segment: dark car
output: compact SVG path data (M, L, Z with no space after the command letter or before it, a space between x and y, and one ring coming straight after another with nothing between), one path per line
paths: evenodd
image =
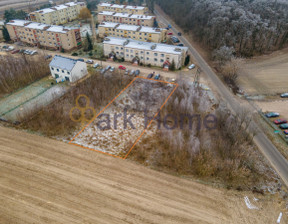
M85 62L83 61L85 60L80 58L78 59L76 60L78 61Z
M151 79L152 77L153 79L153 74L151 73L152 74L148 74L147 78Z
M264 115L268 118L278 117L281 115L278 113L274 112L270 112Z
M288 98L288 93L284 93L280 95L282 99L283 98Z
M161 79L160 78L160 74L157 74L154 79L157 80Z
M182 33L180 32L178 32L178 36L182 36Z
M288 135L288 130L285 130L283 131L285 135Z
M105 69L105 71L108 71L111 67L109 64Z
M45 60L47 60L53 57L51 55L47 55L43 58L45 58Z
M274 119L274 124L277 124L278 125L287 123L287 120L283 119L276 119L275 121Z
M288 124L286 122L285 124L281 124L279 127L282 129L288 129Z
M184 46L182 43L181 43L176 46L182 46L180 47Z
M140 72L140 70L136 70L135 72L135 76L139 76Z

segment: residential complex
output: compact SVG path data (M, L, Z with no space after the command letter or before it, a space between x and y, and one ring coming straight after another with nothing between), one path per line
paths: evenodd
M148 65L163 67L166 65L170 65L173 60L175 63L175 67L180 68L184 64L185 58L187 54L188 48L186 47L180 47L171 45L155 43L151 43L140 41L135 41L135 40L116 37L106 37L103 42L104 46L104 56L110 57L115 55L119 58L124 58L125 62L126 61L141 63Z
M70 50L78 47L82 45L81 39L80 32L79 28L68 28L61 26L50 25L33 22L25 20L12 20L6 25L11 38L14 41L21 41L31 45L40 47L40 46L48 48L62 50L60 49Z
M99 36L103 38L103 37L110 36L116 37L131 38L131 39L143 41L160 43L166 40L167 29L156 28L143 26L129 25L125 24L106 22L104 22L98 25Z
M73 20L77 19L80 13L80 10L86 7L86 4L83 2L70 2L64 4L55 6L50 8L47 8L36 11L29 14L30 18L31 21L48 24L51 25L55 25L64 24Z
M125 13L134 14L143 15L149 12L147 7L139 6L134 6L122 5L107 3L101 3L99 4L98 5L98 11L110 11L120 13Z
M51 75L55 78L57 82L66 81L74 82L80 79L86 75L88 74L87 67L86 63L84 62L69 58L61 56L56 55L52 60L49 65L51 73Z
M156 19L155 16L141 15L132 14L126 13L119 13L107 11L101 11L100 13L99 11L97 18L99 23L106 22L110 22L119 23L142 26L148 26L153 27L155 19Z

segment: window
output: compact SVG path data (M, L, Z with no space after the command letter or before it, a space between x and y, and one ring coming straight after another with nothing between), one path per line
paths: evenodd
M126 48L126 52L129 52L128 48L127 50Z
M67 72L68 75L70 75L70 72Z
M59 72L59 69L57 67L57 72Z
M159 60L156 58L154 58L154 61L157 62Z
M146 60L149 60L149 57L147 57Z
M52 70L55 70L53 69L55 68L51 67Z
M161 57L164 57L164 54L161 54Z
M62 70L62 73L64 73L64 70Z
M149 52L145 53L148 55L149 55Z
M164 62L163 58L162 60L161 58L160 62Z
M154 53L154 56L158 56L158 53Z

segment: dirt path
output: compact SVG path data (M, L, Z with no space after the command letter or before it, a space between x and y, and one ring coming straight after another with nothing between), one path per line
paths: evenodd
M264 209L258 210L249 210L244 203L243 195L230 191L219 190L184 179L154 171L126 160L117 159L91 151L83 149L50 139L29 134L11 129L0 127L0 171L1 175L0 182L0 223L104 223L231 223L273 223L279 213L274 206L266 207L265 199L263 203Z

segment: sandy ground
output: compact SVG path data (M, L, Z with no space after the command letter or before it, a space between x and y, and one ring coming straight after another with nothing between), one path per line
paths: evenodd
M257 102L256 104L261 108L263 112L276 112L280 113L281 118L284 118L288 120L288 100L276 100L278 101L264 102Z
M254 59L244 61L240 72L239 79L239 84L247 94L252 95L264 95L277 94L288 91L288 48L280 51L275 52L269 55L265 55Z
M267 203L266 199L261 199L257 202L252 201L252 195L248 194L216 189L181 178L154 171L126 160L122 160L46 138L6 128L0 127L0 137L1 141L0 152L0 170L1 174L0 183L0 223L105 223L210 223L274 223L279 214L278 206L272 203ZM249 210L244 203L244 195L248 195L253 204L262 208L258 210ZM288 221L285 215L283 222Z

